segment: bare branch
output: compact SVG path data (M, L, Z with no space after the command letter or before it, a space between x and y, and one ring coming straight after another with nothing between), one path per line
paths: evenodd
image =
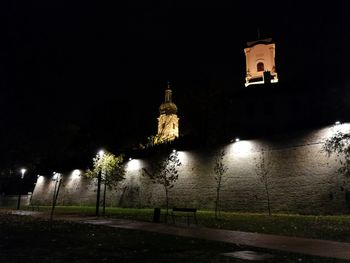
M337 160L340 165L340 167L338 170L339 173L344 175L345 176L350 176L350 133L337 132L331 137L327 139L324 143L322 147L322 151L326 153L328 157L335 155Z

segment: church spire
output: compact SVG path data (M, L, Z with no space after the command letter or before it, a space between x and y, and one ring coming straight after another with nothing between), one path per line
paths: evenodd
M165 91L165 103L171 103L172 101L172 91L170 87L170 82L168 81L167 89Z
M175 138L179 137L179 119L177 116L177 107L172 101L172 92L169 81L165 90L165 101L159 106L160 115L158 119L158 132L155 139L154 143L156 144L174 140Z

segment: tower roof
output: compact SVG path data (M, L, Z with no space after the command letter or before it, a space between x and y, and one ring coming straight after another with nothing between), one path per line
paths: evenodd
M165 101L161 104L159 108L160 114L167 114L165 115L176 114L177 112L177 107L172 101L172 91L170 88L169 82L167 88L165 91Z
M272 43L272 38L267 38L265 39L261 39L254 41L250 41L246 43L247 45L247 47L251 47L254 46L258 44L268 44Z

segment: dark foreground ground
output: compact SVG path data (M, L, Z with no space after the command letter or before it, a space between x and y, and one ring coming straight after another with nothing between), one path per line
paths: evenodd
M221 212L219 219L215 219L213 211L205 211L201 210L197 212L198 224L206 227L239 231L271 234L296 237L314 238L318 239L339 241L344 242L350 242L350 215L318 215L274 214L270 217L265 213L251 213L229 212ZM151 222L153 217L153 209L142 209L128 208L108 207L106 210L106 216L113 218L137 220ZM70 215L91 216L95 216L95 207L81 206L57 206L55 212L56 215ZM41 206L38 211L50 212L51 207L47 206ZM165 223L164 216L166 212L163 208L161 214L162 214L161 221Z
M9 263L16 262L58 262L177 262L253 262L239 259L230 259L219 255L223 253L244 250L251 250L273 254L274 258L265 262L347 262L333 259L308 256L236 246L228 244L159 234L132 230L126 230L68 222L55 221L51 229L48 221L36 218L0 213L0 261Z

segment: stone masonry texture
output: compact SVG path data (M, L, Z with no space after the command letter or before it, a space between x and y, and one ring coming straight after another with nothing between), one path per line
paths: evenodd
M217 155L224 150L224 163L228 169L224 176L223 183L220 193L220 206L222 211L234 211L267 212L266 192L264 185L259 179L256 165L259 161L261 155L264 151L268 174L268 186L270 193L271 206L272 212L280 212L306 214L335 214L348 213L350 204L346 195L350 187L348 180L344 175L338 174L339 160L334 156L328 157L322 150L322 145L327 138L339 130L346 131L350 130L350 125L344 124L316 130L287 135L280 138L253 140L243 140L215 148L192 151L178 151L179 157L182 164L179 168L179 178L174 187L170 191L170 207L194 207L200 209L212 210L215 206L216 190L216 183L213 169ZM153 184L144 174L142 168L150 167L150 160L144 159L134 159L125 163L126 177L117 188L107 190L106 206L142 208L165 207L165 191L161 185ZM86 179L82 175L74 177L71 173L63 174L63 180L58 199L58 205L95 205L96 195L96 180ZM52 200L55 183L50 176L40 176L36 184L31 203L50 205Z

